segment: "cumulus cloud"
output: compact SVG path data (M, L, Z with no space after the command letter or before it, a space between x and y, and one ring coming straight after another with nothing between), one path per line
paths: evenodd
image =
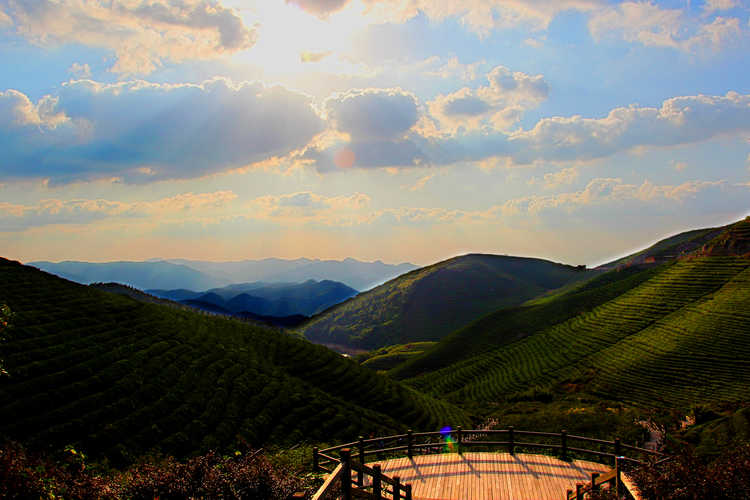
M178 62L189 59L207 59L249 48L255 43L255 30L245 26L236 12L221 5L218 0L133 0L112 2L107 0L38 0L32 1L0 0L0 23L12 26L17 34L37 44L43 45L75 43L113 50L117 59L111 71L123 74L147 74L167 61Z
M77 79L83 79L91 77L91 70L89 64L82 64L75 62L68 68L68 72Z
M402 136L415 125L419 117L417 97L400 89L367 89L352 91L326 99L325 108L329 119L334 128L340 132L350 135L354 140L367 140L390 139Z
M548 97L549 87L542 75L530 75L520 72L514 72L503 66L496 66L487 75L488 85L474 89L464 88L447 95L439 95L428 104L429 111L439 122L442 128L452 133L460 129L471 130L486 126L503 131L516 124L526 109L535 107Z
M599 158L637 147L653 147L670 146L698 142L717 136L750 130L750 96L730 92L724 96L691 96L671 98L663 102L660 108L633 106L613 109L606 118L556 117L542 119L531 130L518 132L510 136L509 141L516 144L514 159L520 162L530 162L536 159L542 159L562 161Z
M618 178L597 178L590 181L583 190L546 196L536 195L512 199L492 209L505 216L513 216L526 214L535 215L547 211L565 210L570 211L584 207L627 202L664 202L683 203L700 195L707 198L713 195L717 200L731 196L738 200L747 196L748 186L730 184L725 181L692 181L677 185L657 185L647 180L640 184L629 184Z
M482 35L489 33L492 29L516 27L520 25L527 26L534 30L546 29L551 21L561 12L572 11L588 12L604 4L602 0L505 0L501 2L496 0L466 0L462 2L447 2L443 0L364 0L371 14L382 21L404 22L417 16L420 12L435 20L442 20L448 18L457 18L470 29Z
M303 147L323 129L323 122L311 106L310 98L278 86L267 87L259 83L234 84L224 79L215 79L200 84L167 85L137 81L103 84L87 80L73 81L63 85L57 97L44 97L35 104L22 93L12 90L0 93L0 147L5 151L0 161L0 172L3 179L40 178L56 182L118 177L128 182L141 182L174 178L190 178L223 171L284 155Z
M301 159L314 163L318 169L322 171L345 167L383 167L413 165L419 164L423 159L423 154L410 138L410 132L416 126L421 114L417 99L414 95L399 89L363 89L335 95L325 101L325 109L330 128L337 134L340 139L323 147L313 146L307 149Z
M618 36L629 42L638 42L645 46L667 47L690 52L706 48L716 50L722 47L728 42L737 38L741 33L738 19L732 18L716 17L709 22L696 21L688 18L683 10L663 8L651 2L624 2L605 9L598 10L591 17L588 24L590 32L595 40Z
M738 0L706 0L704 4L703 8L706 13L729 10L740 5Z
M25 205L0 202L0 226L3 232L11 232L22 231L29 228L51 225L74 225L88 224L99 220L118 217L162 217L172 214L186 215L194 211L203 212L208 209L218 209L225 206L237 197L232 191L218 191L211 193L184 193L154 201L136 202L124 202L101 199L79 199L67 200L51 199L43 200L33 205Z

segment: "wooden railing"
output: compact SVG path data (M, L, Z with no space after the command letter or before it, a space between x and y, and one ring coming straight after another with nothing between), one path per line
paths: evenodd
M382 473L380 465L368 466L363 461L352 459L350 448L341 448L340 453L340 462L328 476L325 482L313 497L313 500L325 500L331 498L340 498L344 500L360 499L375 500L391 499L396 500L412 500L412 489L411 485L402 484L398 476L390 477Z
M315 496L314 500L322 500L327 497L319 494L328 488L334 488L327 483L339 484L343 493L349 488L348 482L341 479L347 477L344 467L348 467L354 489L361 490L368 484L371 496L364 498L405 498L405 489L396 488L397 493L388 492L388 496L376 496L372 487L376 475L384 478L379 468L365 466L366 463L405 454L410 458L417 454L452 452L460 454L469 449L503 449L513 456L517 451L536 450L552 451L563 460L571 460L573 456L595 456L598 462L604 460L613 464L613 472L594 478L589 486L581 485L577 488L585 493L604 484L619 481L619 468L626 463L645 465L648 458L664 459L666 455L656 451L622 443L618 438L611 441L568 434L565 430L558 433L515 430L513 426L499 430L465 430L459 427L432 432L414 432L410 430L403 434L365 439L361 437L356 441L323 449L313 448L313 467L316 472L320 471L330 473L328 479ZM394 483L402 487L397 477L380 480L394 487ZM357 498L358 491L352 492L349 498ZM345 457L349 457L349 466L345 465ZM369 480L365 482L365 476L369 476Z

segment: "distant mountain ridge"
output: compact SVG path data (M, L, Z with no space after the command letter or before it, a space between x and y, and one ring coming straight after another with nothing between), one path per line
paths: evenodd
M289 259L267 258L269 259L215 262L180 259L169 259L165 262L184 265L219 279L225 279L227 283L255 282L298 283L312 279L318 281L329 280L341 282L359 291L364 291L419 267L410 263L386 264L381 261L365 262L350 258L342 260L296 259Z
M315 342L367 349L418 341L435 341L476 318L503 307L510 307L589 275L585 269L539 259L481 254L470 254L457 257L410 272L334 307L313 319L299 330L309 339Z
M172 290L147 290L146 292L155 296L180 302L187 305L214 312L237 314L248 313L264 316L283 317L297 315L311 316L345 300L355 296L358 292L354 289L336 281L326 280L320 281L308 280L302 283L272 283L260 282L229 285L200 292L182 289Z
M223 287L231 284L255 282L278 283L301 283L311 279L318 281L330 280L340 282L359 291L366 290L418 267L410 263L386 264L380 261L364 262L349 258L339 261L334 260L300 259L291 260L271 258L260 260L248 260L229 262L214 262L178 259L166 260L157 259L141 262L115 262L95 263L76 261L53 262L45 261L30 262L26 264L82 284L98 282L117 282L143 290L153 289L172 290L178 289L201 290Z

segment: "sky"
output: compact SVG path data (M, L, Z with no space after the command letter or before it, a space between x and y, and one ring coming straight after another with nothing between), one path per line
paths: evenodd
M610 1L603 0L187 0L0 0L0 256L20 260L76 260L99 261L183 258L221 261L273 257L377 260L426 264L468 252L534 256L572 264L598 264L684 230L726 224L750 214L750 2L739 0Z

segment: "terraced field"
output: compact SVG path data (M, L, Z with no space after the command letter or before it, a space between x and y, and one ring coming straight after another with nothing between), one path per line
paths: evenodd
M466 415L456 407L420 394L328 350L292 336L239 322L153 304L148 304L76 284L0 258L0 302L7 303L15 313L13 327L1 353L10 376L0 380L0 434L35 445L55 447L73 444L92 454L106 456L116 462L126 462L151 449L183 456L209 449L228 449L243 441L253 445L352 438L362 432L392 432L411 427L431 430L446 422L466 422Z
M608 398L614 398L642 405L682 405L699 402L747 400L750 396L750 317L747 306L750 295L750 259L727 257L702 257L673 263L633 289L584 313L550 327L521 340L410 380L415 387L434 394L446 394L454 401L475 401L483 403L501 400L508 395L535 387L553 388L557 390L587 390Z

